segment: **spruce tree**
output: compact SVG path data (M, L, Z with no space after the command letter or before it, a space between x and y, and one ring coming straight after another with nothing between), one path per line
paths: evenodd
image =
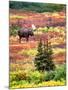
M37 70L45 72L43 71L47 70L46 71L54 70L55 68L55 66L52 60L52 55L53 53L50 45L48 45L48 41L46 45L45 42L43 45L41 39L38 46L38 52L35 58L35 63L34 61L35 65L35 68L36 66Z
M54 70L55 69L55 65L53 61L52 54L53 56L52 46L51 48L51 43L46 42L48 43L45 45L44 43L44 52L43 53L45 57L44 60L46 65L45 68L46 71Z
M37 49L38 52L35 58L34 64L35 62L35 66L38 70L42 70L42 64L41 66L43 55L42 57L43 53L42 41L40 40L38 47L38 51Z

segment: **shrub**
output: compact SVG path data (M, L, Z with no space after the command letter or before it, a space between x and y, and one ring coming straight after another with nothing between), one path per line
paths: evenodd
M47 81L54 80L52 79L56 76L55 75L54 71L48 71L50 72L45 72L44 75L44 80Z
M55 70L56 71L49 71L44 73L44 79L45 81L56 80L57 81L58 80L63 81L61 80L66 80L66 68L65 67L67 66L64 65L60 65L62 66L58 66Z
M35 49L31 49L29 50L23 50L18 53L20 54L30 56L35 56L37 54L37 50Z
M35 85L40 86L59 86L57 85L61 86L59 85L65 85L66 81L66 65L65 64L63 65L59 65L61 66L57 65L57 66L55 70L56 71L48 71L42 72L34 70L36 71L33 70L33 71L28 70L30 71L24 70L26 71L21 70L23 71L19 71L11 72L10 75L10 87L14 86L15 88L16 86L23 87L30 87L28 86L33 87L34 85L37 86Z
M19 81L24 80L29 82L30 83L38 83L43 81L44 80L44 76L42 72L36 71L32 70L34 71L17 71L19 72L15 71L17 72L12 72L10 75L10 82L17 81Z
M15 72L11 72L10 75L9 79L10 77L10 82L15 81L16 81L16 73Z
M54 27L49 27L48 31L54 31Z
M13 80L18 81L23 80L27 80L28 75L27 72L24 71L20 71L16 72L18 71L14 72L13 74L13 71L10 75L10 81L15 81Z
M39 32L43 33L48 32L49 28L48 30L48 27L45 27L43 28L40 27L37 29L39 34Z
M25 72L18 72L16 75L16 80L19 80L17 81L22 80L26 80L27 78L27 73Z
M31 71L29 74L28 81L31 83L37 83L42 82L43 78L43 74L38 71Z
M55 75L54 80L62 80L62 79L66 80L66 65L64 64L65 65L58 66L55 71Z
M37 54L37 50L35 49L31 49L28 51L28 55L35 56Z
M11 35L16 36L18 31L20 28L20 27L16 25L12 25L11 27L10 25L10 36L13 36Z

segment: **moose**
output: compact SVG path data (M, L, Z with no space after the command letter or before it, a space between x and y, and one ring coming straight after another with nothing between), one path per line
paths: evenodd
M34 36L34 34L32 30L33 29L23 28L19 30L18 33L19 39L19 43L21 43L21 39L24 38L26 38L26 41L29 41L29 36Z

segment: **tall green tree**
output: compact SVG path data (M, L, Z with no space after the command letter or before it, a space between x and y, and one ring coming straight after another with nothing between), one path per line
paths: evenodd
M35 67L39 70L42 70L43 66L42 68L41 62L42 64L42 60L43 56L42 58L43 52L42 42L41 39L38 45L38 49L37 50L38 52L35 58L35 62L33 63L35 63Z
M47 70L46 71L54 70L55 68L55 66L52 60L52 54L53 54L50 44L49 46L47 42L47 44L42 44L42 41L40 41L38 47L38 52L35 58L35 63L34 61L35 65L35 66L37 70L45 72L43 71Z
M52 44L47 42L46 46L44 43L44 51L43 52L44 56L47 56L43 59L45 59L45 63L46 65L45 70L50 71L50 70L54 70L55 69L55 65L53 61L53 53L51 45Z

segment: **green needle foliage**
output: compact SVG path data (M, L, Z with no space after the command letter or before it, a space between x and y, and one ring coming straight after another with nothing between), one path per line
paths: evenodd
M46 62L46 68L44 68L48 71L56 69L55 68L55 67L52 56L53 54L51 46L48 42L47 45L44 45L44 57L46 53L46 55L45 60L46 58L45 64Z
M43 56L43 51L41 39L38 46L38 52L35 58L35 66L36 66L38 70L42 70L42 68L43 68L41 64Z
M50 43L49 46L47 42L46 46L44 43L43 45L41 39L38 46L38 52L35 58L34 64L35 62L35 68L36 66L37 70L44 72L46 69L46 71L50 71L55 69L55 66L52 60L52 53L53 55Z

